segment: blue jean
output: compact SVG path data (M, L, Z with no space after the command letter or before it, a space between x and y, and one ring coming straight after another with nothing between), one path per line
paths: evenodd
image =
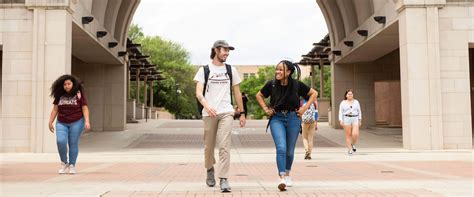
M301 127L301 119L297 116L296 112L292 112L284 113L278 112L271 118L270 125L271 132L275 145L277 154L276 155L276 159L279 175L284 176L286 171L290 171L291 169L294 158L294 152L296 144Z
M84 127L84 119L82 118L76 122L70 123L64 123L57 121L56 124L56 138L59 155L62 162L68 164L75 165L79 150L79 139ZM68 148L69 146L69 163L67 155Z

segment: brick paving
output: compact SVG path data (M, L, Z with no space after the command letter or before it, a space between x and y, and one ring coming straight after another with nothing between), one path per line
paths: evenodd
M160 148L177 148L181 149L186 148L204 148L203 138L203 134L163 134L149 133L142 135L127 146L127 148L143 148L147 149ZM272 137L268 134L251 134L246 133L242 134L232 134L232 146L237 146L241 148L274 148L274 143ZM319 147L342 147L341 145L337 144L326 138L320 135L316 134L314 137L314 143ZM302 139L298 137L297 147L303 147Z
M233 192L229 194L220 193L217 186L211 189L204 184L205 174L203 164L201 131L194 128L199 123L195 121L170 121L160 123L152 122L145 125L135 125L127 132L94 133L86 135L81 147L88 150L79 154L77 167L78 173L74 175L57 175L59 165L57 153L30 154L1 154L0 167L1 185L0 196L226 196L473 196L473 170L472 151L460 151L414 152L398 149L374 148L366 152L363 147L355 156L347 156L344 149L331 134L339 131L325 128L315 136L316 146L312 161L302 160L301 143L300 139L292 172L294 187L288 188L287 192L279 192L276 187L278 181L273 142L270 135L263 132L264 122L250 122L255 129L242 129L233 134L230 180ZM379 134L370 139L384 142L397 139ZM361 147L366 146L369 135L362 132Z
M391 165L400 166L408 169L388 167L378 162L296 162L293 167L292 175L295 182L302 181L338 181L342 180L349 181L363 180L368 181L412 180L434 180L447 178L455 180L459 180L472 178L472 163L461 161L451 161L447 162L437 161L429 161L425 162L390 162ZM68 181L79 182L95 181L100 182L109 181L132 182L145 182L149 181L156 182L202 182L205 175L203 164L199 163L146 163L142 162L130 163L91 163L83 162L76 165L79 171L76 175L68 177ZM64 176L55 174L58 167L57 163L17 163L15 164L6 164L1 166L2 181L11 182L46 181L53 178ZM276 181L277 174L276 169L276 164L271 162L257 163L232 163L229 180L236 182L247 182L258 181L269 182ZM89 170L91 168L96 168L102 164L107 164L105 169Z

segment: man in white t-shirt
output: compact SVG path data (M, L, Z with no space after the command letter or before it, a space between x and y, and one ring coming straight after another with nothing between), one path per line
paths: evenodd
M216 144L219 150L218 177L220 178L220 186L221 192L230 192L231 188L227 180L228 176L230 161L230 154L231 134L233 119L235 112L231 102L232 90L240 113L240 126L244 128L246 120L239 83L242 81L237 71L234 67L225 64L227 58L230 50L234 50L234 47L230 46L225 40L217 40L214 44L211 50L211 56L212 61L208 64L209 70L209 75L206 87L204 87L205 81L205 68L201 67L194 78L196 82L196 97L203 107L202 113L204 124L205 163L207 174L206 184L210 187L214 187L215 183L214 170L214 165L216 162L214 156L214 151ZM228 75L228 67L230 67L232 77Z

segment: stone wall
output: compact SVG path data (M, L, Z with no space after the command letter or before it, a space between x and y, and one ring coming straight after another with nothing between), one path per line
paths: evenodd
M125 79L125 67L121 65L87 64L73 58L72 74L78 76L83 81L86 95L89 101L90 119L92 130L97 131L117 131L124 130L126 122Z
M0 30L0 39L2 42L2 49L3 53L2 64L2 124L0 124L2 128L2 133L3 151L24 152L29 152L31 144L31 114L32 94L31 90L32 84L32 63L33 47L32 43L33 35L33 12L20 8L14 8L10 9L0 9L0 23L2 27Z
M373 62L346 64L337 64L333 65L332 76L333 84L332 95L334 103L332 105L333 126L340 128L338 121L339 107L340 102L344 99L344 94L347 89L354 89L354 97L360 102L362 111L363 127L375 126L375 96L374 81L392 80L400 80L399 57L399 51L396 50Z
M469 56L468 49L470 43L474 43L474 3L469 4L449 4L439 10L440 63L441 80L442 108L443 141L445 149L468 149L472 148L472 129L471 120L472 112L470 107L471 103L469 72Z

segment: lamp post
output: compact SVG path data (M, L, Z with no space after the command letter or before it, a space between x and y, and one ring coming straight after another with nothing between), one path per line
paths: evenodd
M179 83L176 83L175 88L176 86L176 93L175 91L176 97L176 106L177 108L175 118L178 119L179 119L179 108L180 110L179 106L178 97L180 93L181 95L181 90L178 89L179 85Z
M181 90L177 89L176 92L176 107L177 105L176 119L179 119L179 113L180 109L179 106L178 95L181 94Z

